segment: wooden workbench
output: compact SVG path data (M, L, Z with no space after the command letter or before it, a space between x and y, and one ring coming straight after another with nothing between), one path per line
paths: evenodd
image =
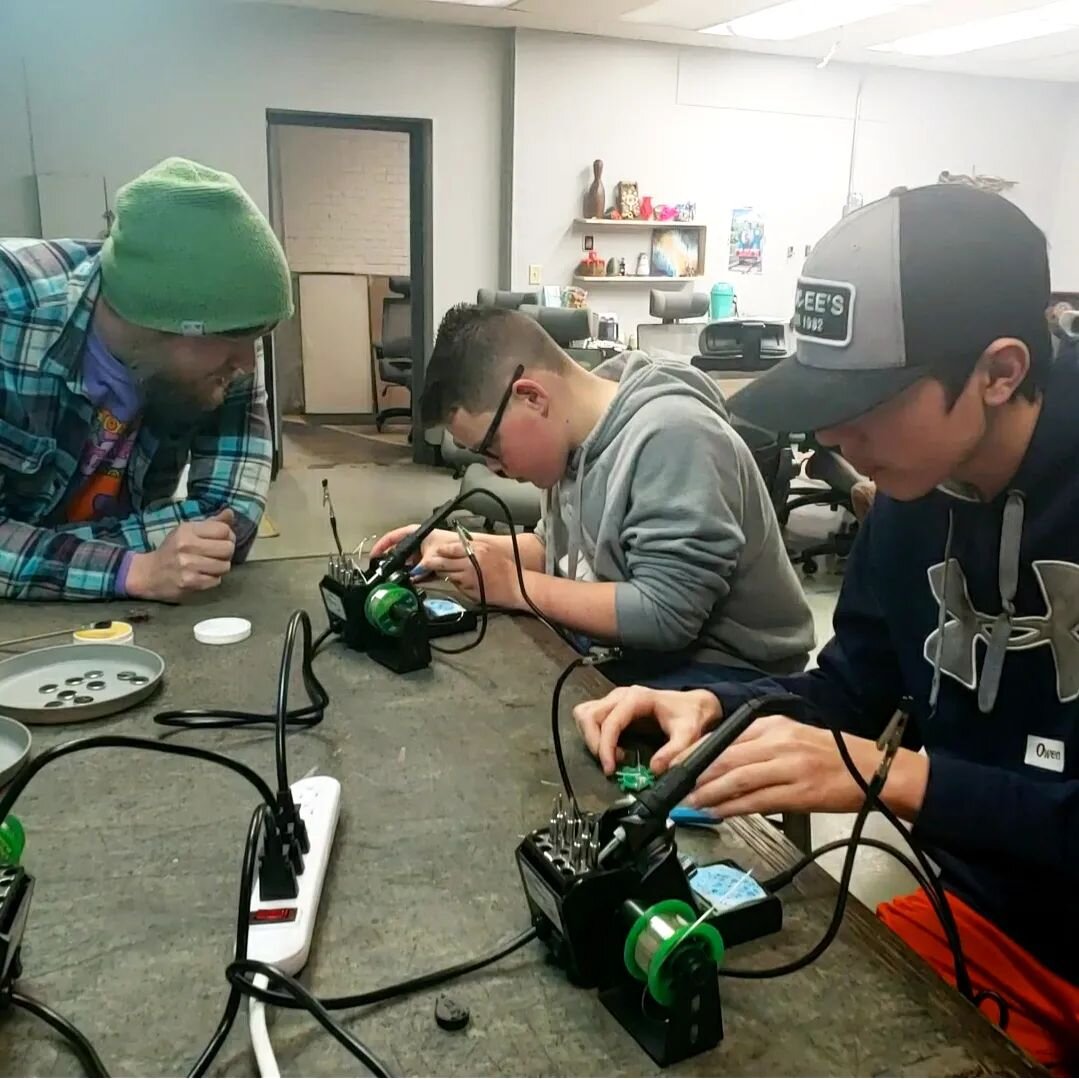
M316 662L332 701L324 724L289 741L293 777L314 767L343 781L342 815L314 950L303 979L319 995L360 991L479 954L526 927L527 913L512 853L522 834L546 820L557 781L549 730L549 694L565 654L526 623L499 616L481 647L460 657L438 657L431 669L400 677L334 644ZM87 1033L114 1074L185 1074L212 1030L227 991L222 972L230 955L242 840L253 805L252 791L228 773L191 760L112 750L71 757L40 773L16 806L29 837L24 861L38 879L24 951L24 989L66 1014ZM838 940L814 966L784 980L722 982L726 1037L717 1050L670 1070L672 1075L922 1075L1037 1074L1024 1057L853 900ZM433 1022L434 991L343 1017L399 1075L652 1075L658 1070L588 990L573 988L534 943L488 971L457 983L449 991L473 1013L467 1031L448 1035ZM316 592L320 559L248 564L199 604L155 608L152 621L138 628L137 643L158 651L168 663L164 692L134 712L71 729L35 728L36 751L78 735L106 731L161 736L150 716L163 707L208 706L271 710L279 644L290 611L306 606L318 630L325 623ZM796 957L818 940L834 904L835 884L814 867L786 891L784 932L731 952L731 964L768 966ZM359 1075L358 1065L302 1012L277 1013L271 1028L283 1074ZM0 1017L0 1075L78 1075L70 1051L35 1019L13 1012ZM733 857L767 875L794 860L796 851L769 824L753 819L724 826L718 836L688 841L695 855ZM29 632L123 614L124 604L81 606L0 604L0 622ZM573 734L568 707L586 694L587 671L566 689L565 724L568 764L584 800L596 808L614 795ZM273 778L272 735L250 730L172 734L175 738L229 752ZM195 643L190 628L199 618L227 613L249 617L255 632L244 644L214 649ZM216 1065L217 1074L254 1075L243 1014Z

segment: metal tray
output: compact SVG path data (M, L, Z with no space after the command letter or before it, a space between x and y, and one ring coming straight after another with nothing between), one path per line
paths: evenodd
M31 743L31 734L24 725L6 716L0 715L0 788L16 776L28 760Z
M165 670L164 660L152 651L133 645L101 644L70 644L33 650L0 662L0 713L29 724L52 724L78 722L102 717L131 707L150 696L158 686Z

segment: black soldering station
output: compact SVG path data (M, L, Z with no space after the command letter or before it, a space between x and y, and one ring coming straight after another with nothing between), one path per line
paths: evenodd
M447 624L431 618L425 604L426 596L410 576L410 563L419 552L425 539L471 496L485 492L471 491L436 508L426 520L388 552L371 560L366 568L361 567L359 559L342 551L327 480L323 480L323 502L329 509L331 527L338 553L330 556L328 569L319 586L331 629L350 648L368 654L371 658L399 674L427 667L431 660L430 639L452 632L463 632L476 627L475 613L462 609L462 616ZM470 538L463 529L459 531L467 551Z
M537 934L574 983L599 990L600 1001L660 1066L668 1066L716 1046L723 1034L718 975L725 948L780 930L783 912L778 896L766 892L753 901L719 911L701 900L692 887L686 860L679 858L670 812L693 789L699 776L762 712L790 702L790 696L762 696L743 705L650 788L595 815L582 814L575 803L565 809L560 795L548 824L527 835L517 849L518 867Z

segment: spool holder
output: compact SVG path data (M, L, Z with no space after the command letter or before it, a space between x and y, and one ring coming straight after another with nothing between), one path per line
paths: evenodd
M349 648L368 655L378 663L399 674L428 667L431 661L428 627L420 595L409 580L407 571L400 572L383 581L368 584L363 573L351 568L344 572L332 559L331 570L321 580L319 587L332 632L339 636ZM368 616L371 595L389 587L401 589L415 598L414 609L394 627L395 632L387 633Z
M516 849L518 868L536 932L574 985L598 989L600 1001L658 1065L666 1067L715 1047L723 1035L717 957L722 951L722 919L703 922L684 940L674 938L702 913L678 855L671 823L663 837L635 858L602 865L588 858L578 862L560 855L559 835L567 825L559 819L562 803L557 798L549 824L528 834ZM620 821L635 803L626 798L599 815L595 822L599 846L607 845ZM668 919L671 930L649 958L636 944L651 933L645 914ZM649 963L647 971L638 961L643 955Z

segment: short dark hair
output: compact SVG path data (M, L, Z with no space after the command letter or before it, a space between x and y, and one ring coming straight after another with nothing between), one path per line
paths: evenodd
M1032 326L1028 330L1009 334L1025 344L1030 356L1030 364L1027 374L1017 388L1014 397L1021 397L1033 402L1047 384L1053 362L1053 346L1047 320L1044 325ZM935 363L932 375L945 386L949 409L955 404L973 373L981 354L972 357L968 355L947 357ZM986 348L990 346L991 341L986 343Z
M427 367L420 407L421 421L426 428L447 422L459 407L476 414L495 409L516 365L555 371L563 370L569 359L536 320L514 310L490 306L459 304L448 311L442 320Z

